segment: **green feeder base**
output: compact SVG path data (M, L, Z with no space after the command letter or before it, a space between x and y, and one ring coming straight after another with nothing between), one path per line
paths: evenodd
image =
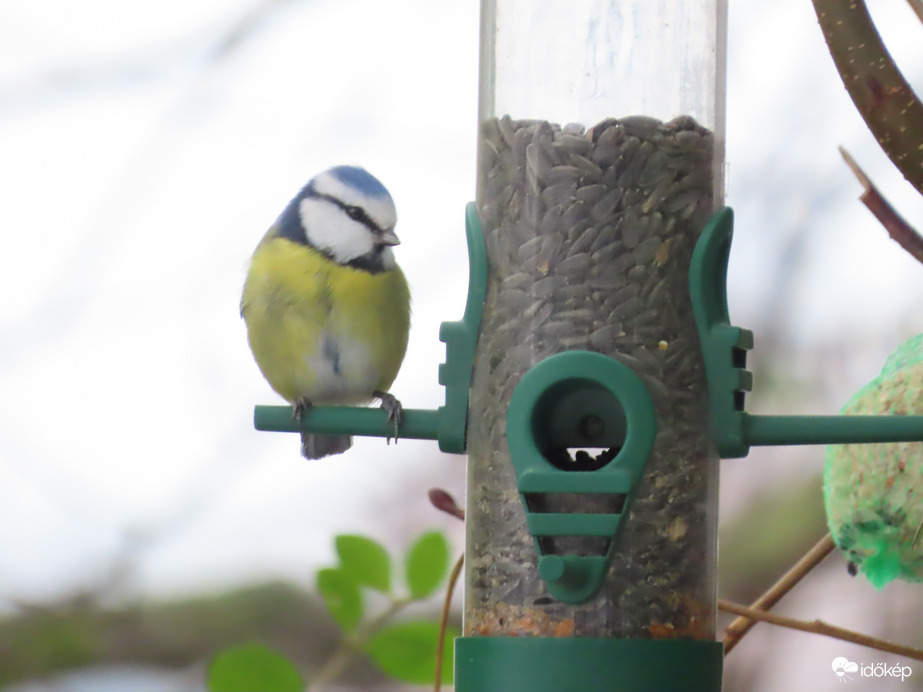
M457 692L720 692L722 684L723 646L721 642L685 640L500 637L461 637L455 641L455 688Z

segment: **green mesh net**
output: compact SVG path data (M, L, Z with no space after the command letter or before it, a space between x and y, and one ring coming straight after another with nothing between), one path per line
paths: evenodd
M855 567L861 570L876 589L881 589L893 579L923 582L923 442L831 445L827 448L824 478L824 493L828 524L836 543ZM840 412L845 415L923 415L923 334L905 342L889 356L880 375L860 390Z

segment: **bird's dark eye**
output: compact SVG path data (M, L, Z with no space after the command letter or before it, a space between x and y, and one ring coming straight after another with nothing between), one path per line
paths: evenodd
M361 207L355 206L345 206L345 212L351 219L356 220L360 220L365 215Z

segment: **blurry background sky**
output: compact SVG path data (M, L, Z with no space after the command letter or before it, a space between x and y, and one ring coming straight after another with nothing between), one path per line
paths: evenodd
M442 396L435 377L445 349L437 339L439 321L460 318L468 279L462 213L475 191L478 2L411 0L162 0L156 2L5 0L0 6L0 603L0 614L111 583L117 598L168 598L276 578L312 585L313 571L332 559L332 534L360 532L402 547L423 527L442 526L462 546L461 528L429 507L424 491L438 484L464 499L464 459L440 455L432 442L358 440L351 454L312 464L299 457L296 436L253 431L253 404L280 403L253 364L238 311L239 292L251 249L291 196L313 174L335 163L363 164L386 184L398 204L401 245L396 252L415 292L413 329L406 363L393 389L407 407L436 407ZM732 321L756 331L757 392L749 399L752 411L832 413L878 371L889 351L923 327L917 300L923 288L923 269L895 244L856 198L862 190L836 151L844 144L907 220L923 226L923 200L888 162L854 109L836 74L808 0L730 1L727 202L736 209L736 227L729 282ZM834 689L830 660L897 661L896 657L807 635L758 631L739 648L736 676L759 670L740 690ZM881 623L922 600L907 585L894 584L878 595L862 580L850 580L838 555L834 571L792 595L789 612L875 633ZM757 497L818 475L822 449L758 450L722 468L722 521L731 522ZM918 94L923 92L923 29L904 0L868 2L886 43ZM776 665L759 667L770 645Z

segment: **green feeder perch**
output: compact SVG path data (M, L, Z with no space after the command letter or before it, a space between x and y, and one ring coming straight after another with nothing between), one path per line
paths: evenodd
M746 354L753 346L753 332L729 324L726 279L733 223L732 211L725 207L713 217L704 230L693 254L689 277L689 289L705 363L710 398L712 434L722 458L746 457L751 446L900 442L923 440L923 416L907 415L795 416L783 415L753 415L745 412L745 396L752 388L752 374L746 370Z
M711 403L712 433L722 458L747 456L751 445L828 444L824 478L824 496L828 522L835 541L850 561L850 570L862 569L872 585L879 589L895 578L923 582L923 452L920 448L923 432L923 334L908 341L890 356L880 376L867 385L844 407L839 416L758 416L745 412L745 394L752 389L752 375L746 369L746 351L753 347L753 332L730 325L727 305L726 276L733 221L731 209L723 209L709 222L696 247L690 271L690 290L705 361Z

